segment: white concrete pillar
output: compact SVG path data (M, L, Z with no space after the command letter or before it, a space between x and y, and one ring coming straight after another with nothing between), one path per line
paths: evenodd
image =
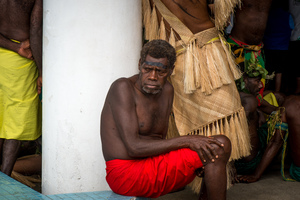
M128 77L137 72L139 55L142 43L141 4L141 0L44 0L44 5L43 76L43 141L42 190L43 194L53 194L109 190L105 177L105 162L103 158L100 137L100 115L109 86L116 79L120 77Z

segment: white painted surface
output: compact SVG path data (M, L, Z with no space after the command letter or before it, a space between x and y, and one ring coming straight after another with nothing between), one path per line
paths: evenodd
M137 72L139 55L142 43L141 4L140 0L49 0L44 0L44 29L43 64L44 68L43 75L43 143L42 186L42 192L47 195L52 194L110 190L105 180L105 162L102 155L100 136L100 115L109 86L116 79L120 77L128 77Z

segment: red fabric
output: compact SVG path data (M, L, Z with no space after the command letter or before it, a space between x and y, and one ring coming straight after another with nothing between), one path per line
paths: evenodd
M189 149L185 148L186 149L181 149L157 156L151 157L145 159L131 160L121 160L117 159L106 162L106 170L107 174L106 179L111 189L116 193L121 195L130 196L145 197L156 198L177 189L181 188L191 182L196 177L195 170L203 166L203 165L197 153Z
M263 86L260 90L258 96L257 94L256 98L258 101L258 106L261 106L261 104L263 100L263 94L265 87L263 82L261 81Z

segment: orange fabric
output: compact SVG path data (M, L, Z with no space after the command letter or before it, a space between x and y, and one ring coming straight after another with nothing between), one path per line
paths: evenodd
M164 154L144 159L130 160L123 160L117 159L106 162L106 170L107 174L106 179L111 189L116 193L121 195L130 196L145 197L156 198L172 191L183 187L191 182L196 177L195 170L203 166L201 160L196 152L186 148L184 148Z

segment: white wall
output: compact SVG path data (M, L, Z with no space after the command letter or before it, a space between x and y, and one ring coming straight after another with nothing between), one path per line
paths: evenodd
M107 91L111 83L116 79L123 76L127 77L137 73L139 54L142 45L141 0L44 0L43 77L43 153L42 176L42 192L47 195L51 194L81 192L108 190L109 188L105 180L105 162L102 155L100 136L100 115Z

